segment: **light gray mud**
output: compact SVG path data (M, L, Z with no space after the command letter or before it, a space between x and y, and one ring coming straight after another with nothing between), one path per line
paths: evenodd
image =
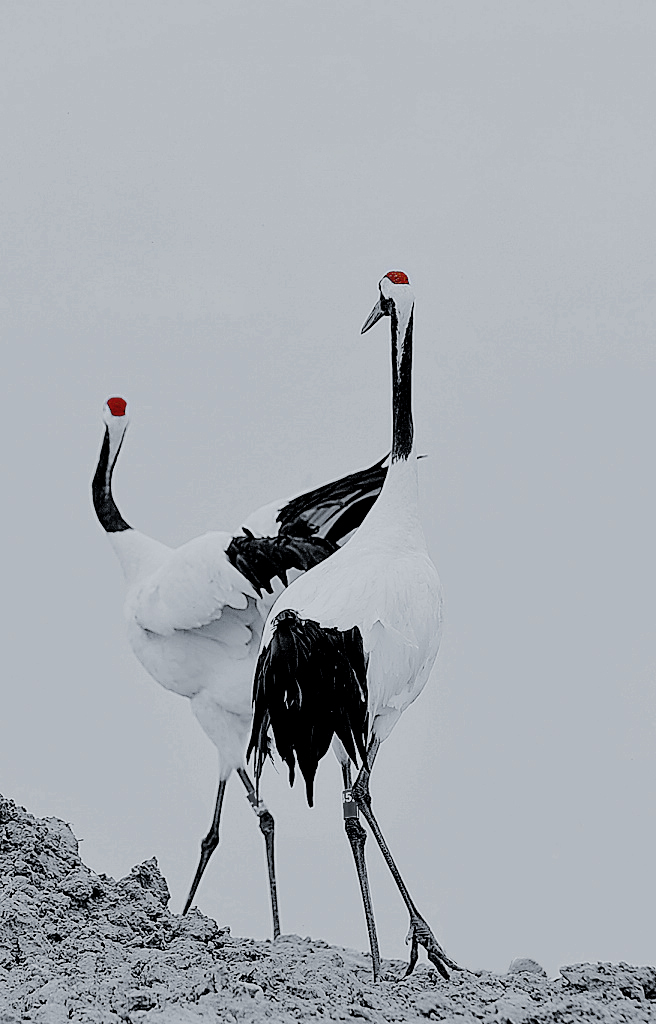
M439 1020L469 1024L480 1021L501 1024L656 1021L656 969L618 964L579 964L561 968L561 976L551 981L534 961L514 961L507 974L455 972L447 983L429 966L419 964L412 978L399 981L405 966L401 961L383 961L383 980L373 985L368 955L289 934L273 942L236 937L194 909L186 918L168 912L169 889L154 859L139 865L120 881L92 873L79 858L77 840L68 826L55 818L37 819L0 795L0 1024L30 1021L57 1024L64 1022L194 1024L198 1022L345 1020L377 1022Z

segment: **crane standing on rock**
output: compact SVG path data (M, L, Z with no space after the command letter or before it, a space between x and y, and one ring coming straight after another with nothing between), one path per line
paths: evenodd
M189 698L196 718L217 749L219 765L218 792L210 830L201 843L201 856L183 912L187 913L208 863L219 842L219 824L226 783L234 769L241 779L265 840L275 938L280 932L274 860L274 822L246 771L244 753L252 718L251 692L258 647L266 617L276 597L288 581L288 574L305 571L336 551L358 527L380 493L387 471L382 462L285 502L272 503L253 513L240 533L209 532L175 549L131 528L121 515L112 495L112 476L128 425L127 402L121 397L109 398L104 409L105 434L91 489L95 511L121 564L128 586L125 607L128 637L133 652L152 677L164 687Z
M414 296L405 273L392 270L379 282L380 298L361 330L365 334L382 316L390 316L393 384L393 438L391 464L380 496L350 544L291 584L273 606L265 627L254 682L254 719L247 757L255 750L255 772L258 785L272 735L293 784L296 761L305 779L308 803L312 805L315 773L331 742L343 769L345 825L359 877L372 954L374 978L379 976L380 959L364 854L366 834L357 817L359 809L370 826L409 911L412 944L408 974L414 969L420 943L439 972L448 979L447 967L457 970L417 909L396 866L372 810L368 781L380 744L387 737L405 709L422 692L438 652L442 620L442 595L438 574L428 554L418 514L417 473L411 395ZM359 758L362 766L352 787L351 764Z

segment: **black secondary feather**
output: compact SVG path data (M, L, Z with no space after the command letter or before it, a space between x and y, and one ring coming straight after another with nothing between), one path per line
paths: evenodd
M282 527L300 521L308 525L313 533L330 539L338 543L360 524L380 493L386 477L388 455L374 465L312 490L294 499L281 509L277 517Z
M351 474L301 495L284 506L276 518L280 525L277 536L258 538L244 527L243 536L235 536L226 550L227 557L239 572L247 578L261 597L262 590L272 593L271 581L277 576L287 586L287 570L294 568L304 571L311 568L333 553L352 532L359 527L380 493L386 476L385 457L367 469Z
M351 504L337 517L328 530L325 535L326 540L331 541L338 545L355 530L359 528L368 513L375 503L380 493L377 489L376 491Z
M368 729L368 693L366 675L366 663L361 634L357 627L345 631L320 626L315 620L302 620L294 610L284 610L273 621L273 634L269 645L261 652L256 668L253 693L254 717L247 758L255 751L255 771L258 781L270 747L269 730L271 730L279 754L288 766L290 783L294 783L296 762L305 780L308 803L312 807L314 780L319 762L326 753L335 734L352 760L365 760Z

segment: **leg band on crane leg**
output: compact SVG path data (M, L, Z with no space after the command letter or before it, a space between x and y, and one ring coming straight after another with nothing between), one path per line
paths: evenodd
M343 816L345 821L353 818L358 819L358 809L356 801L354 800L351 788L348 788L343 791Z
M263 801L257 797L255 791L247 791L247 798L254 812L259 816L268 811Z

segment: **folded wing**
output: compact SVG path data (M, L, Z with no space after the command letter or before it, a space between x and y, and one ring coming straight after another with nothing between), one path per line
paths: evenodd
M229 533L209 532L172 551L166 562L145 581L136 595L135 608L135 620L143 628L163 636L171 635L176 630L198 629L220 619L225 607L245 610L256 595L250 583L234 566L226 556L226 549L232 539Z

